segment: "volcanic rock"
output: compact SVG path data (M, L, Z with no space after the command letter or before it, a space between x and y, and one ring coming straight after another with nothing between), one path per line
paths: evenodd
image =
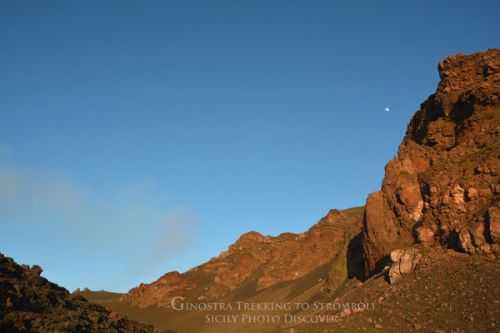
M72 333L77 332L99 333L103 332L116 333L151 333L156 332L152 327L133 322L118 316L114 316L102 306L90 303L84 297L71 295L67 290L52 283L40 276L42 269L38 266L29 267L16 264L12 259L0 254L0 332L16 333L27 332L47 333L62 332Z
M440 82L436 92L425 101L410 123L396 158L388 163L381 190L368 196L363 229L363 249L367 276L383 268L392 250L409 247L416 242L432 243L436 240L443 246L470 253L487 253L500 238L499 222L496 204L500 201L497 189L500 179L500 69L500 49L492 49L485 52L469 55L457 55L446 58L439 63ZM481 238L481 222L485 217L486 211L489 219L489 236Z
M496 207L492 207L488 209L489 227L489 236L494 243L500 243L500 208Z
M390 253L390 258L392 263L388 271L388 278L391 284L397 282L402 276L410 273L414 271L416 267L422 256L416 248L410 248L406 249L399 249L395 250Z
M215 258L184 273L168 273L151 284L143 284L129 291L120 301L142 308L152 306L169 307L172 298L181 296L189 300L218 300L240 292L254 293L283 283L302 279L312 272L322 267L331 267L327 282L331 287L344 281L354 269L349 269L346 261L349 243L361 231L362 209L358 208L345 211L332 210L315 225L305 232L300 234L284 233L274 237L266 236L254 231L243 234L237 241Z
M420 243L429 244L433 244L434 242L434 238L435 234L433 230L431 228L425 227L421 227L416 230L417 234L417 239Z

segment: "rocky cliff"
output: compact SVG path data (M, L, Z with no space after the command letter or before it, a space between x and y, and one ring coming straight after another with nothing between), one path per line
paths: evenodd
M469 55L453 55L441 61L438 68L441 80L435 93L426 100L411 121L396 158L387 164L381 191L368 195L363 223L363 248L366 271L368 275L381 269L387 262L391 251L418 243L448 247L464 252L494 256L500 254L500 210L499 206L500 184L500 49L492 49L485 52Z
M42 269L37 266L30 267L17 265L12 259L0 254L0 332L16 333L21 332L32 332L43 333L66 332L71 333L78 332L141 333L151 333L156 332L152 327L136 323L122 318L116 314L111 313L102 306L90 303L83 297L70 295L67 290L52 283L40 276Z

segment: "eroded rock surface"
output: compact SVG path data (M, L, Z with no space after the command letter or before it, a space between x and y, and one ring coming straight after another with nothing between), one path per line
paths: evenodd
M439 65L440 81L437 91L424 102L409 124L405 138L401 144L396 158L388 163L381 191L371 194L367 200L364 222L364 238L363 242L366 270L369 274L381 269L385 265L392 250L408 247L417 242L440 245L471 253L499 255L499 220L498 207L500 188L500 49L492 49L485 52L469 55L457 55L446 58Z

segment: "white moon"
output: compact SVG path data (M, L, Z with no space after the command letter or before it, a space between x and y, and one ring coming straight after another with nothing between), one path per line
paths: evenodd
M385 111L388 112L390 111L390 108L389 107L385 107Z

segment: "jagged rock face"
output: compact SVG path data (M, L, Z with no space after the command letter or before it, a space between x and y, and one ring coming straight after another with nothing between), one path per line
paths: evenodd
M16 264L12 259L0 254L0 332L14 333L19 332L36 332L41 333L66 332L70 333L77 332L96 332L150 333L155 332L152 327L143 325L119 318L119 316L110 312L101 306L89 303L84 297L70 295L67 290L52 283L40 276L42 269L38 266L29 267Z
M439 64L440 82L437 91L426 100L411 121L396 158L388 163L381 191L370 195L367 201L363 230L364 238L363 243L366 271L372 273L381 268L392 250L409 246L416 242L452 247L469 253L498 254L498 206L500 190L500 49L492 49L485 52L467 56L457 55L446 58Z
M253 231L242 235L229 249L206 263L181 274L176 272L168 273L156 281L150 284L143 284L131 290L121 300L139 307L156 306L169 307L171 298L180 296L193 300L220 300L226 297L244 297L248 293L255 293L284 282L300 279L321 266L328 265L346 248L346 242L361 231L362 209L354 209L348 212L332 210L315 225L302 234L284 233L276 237L265 236Z

